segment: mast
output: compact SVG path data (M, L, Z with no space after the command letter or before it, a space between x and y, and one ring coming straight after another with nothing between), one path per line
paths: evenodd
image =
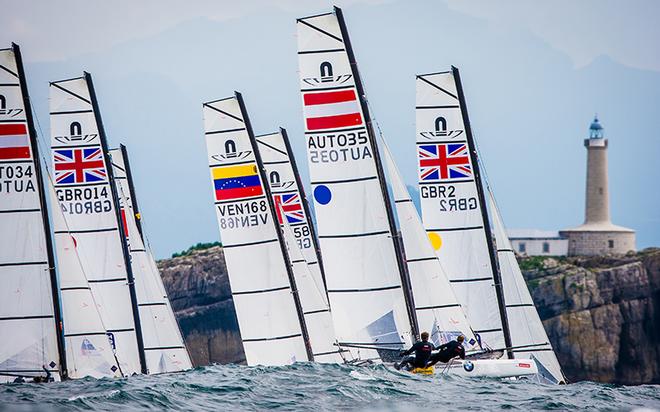
M34 123L22 59L20 48L17 44L12 43L12 47L15 57L28 127L30 138L31 147L33 154L36 179L39 195L43 226L45 234L48 262L48 268L50 276L56 332L60 369L60 375L63 380L68 378L62 322L62 318L54 256L47 205L45 199L46 194L44 189L41 166L41 161L38 149L38 139Z
M126 230L123 223L117 190L111 160L108 153L108 148L106 136L99 110L92 78L90 73L84 71L84 77L89 89L94 114L98 127L100 141L104 159L107 166L108 182L111 189L117 222L118 221L119 233L127 276L129 290L138 349L139 358L141 369L141 373L146 374L148 373L146 361L142 331L138 309L134 278L131 265L129 251L125 236Z
M452 66L452 73L456 80L456 84L458 97L462 110L462 117L466 133L466 138L471 148L469 155L473 166L474 180L475 178L478 200L480 204L485 233L493 275L494 285L496 293L506 348L512 348L512 343L504 299L504 295L497 257L490 226L486 202L483 190L475 142L472 133L465 99L463 91L458 68ZM513 359L513 355L511 349L507 349L507 355L509 359Z
M314 359L309 336L295 280L283 235L277 219L272 219L275 227L278 240L286 268L299 321L307 355L309 361L313 361ZM256 161L261 179L262 180L268 204L273 216L276 216L275 207L272 194L270 189L260 153L258 149L253 130L251 124L242 96L240 92L234 92L242 113L244 117L245 125Z
M280 127L280 132L282 135L285 146L289 154L289 158L294 174L297 185L301 195L301 202L306 216L307 224L309 228L311 237L314 247L324 287L325 293L327 299L327 286L321 252L317 237L316 230L311 219L311 214L299 172L286 130Z
M124 163L126 178L128 183L130 199L132 204L133 212L136 216L135 220L138 231L140 236L144 242L143 230L141 224L141 219L137 217L140 216L133 180L128 155L125 144L120 144L119 149L121 152Z
M384 172L377 145L370 114L366 100L364 88L357 67L357 65L341 8L335 6L334 10L337 17L347 53L359 98L361 107L365 118L365 124L368 132L371 137L370 142L371 148L374 156L375 164L384 203L396 258L403 289L411 331L415 339L419 339L418 323L415 311L415 306L411 292L410 281L407 274L406 265L403 259L403 252L394 220L389 194L385 181Z

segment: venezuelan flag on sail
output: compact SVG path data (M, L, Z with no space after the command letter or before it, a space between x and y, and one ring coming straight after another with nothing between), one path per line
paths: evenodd
M219 167L214 167L211 171L214 184L216 200L235 200L262 195L263 191L260 178L255 163L248 165L243 165Z

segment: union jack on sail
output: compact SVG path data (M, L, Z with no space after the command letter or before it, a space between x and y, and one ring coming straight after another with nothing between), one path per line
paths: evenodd
M61 184L84 183L91 183L105 181L107 177L101 147L95 148L65 149L53 149L55 174L56 183Z
M446 180L468 178L472 178L472 171L467 147L466 143L440 143L438 144L422 145L418 146L419 173L421 181Z
M279 223L282 224L282 212L286 217L289 224L305 222L304 212L301 204L300 197L296 192L292 194L274 194L273 196L278 219Z

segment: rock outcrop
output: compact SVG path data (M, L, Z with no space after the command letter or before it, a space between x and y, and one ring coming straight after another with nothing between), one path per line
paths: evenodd
M660 249L648 249L639 253L620 256L569 258L521 258L520 263L534 300L547 332L569 381L589 380L627 384L660 383ZM245 362L228 281L224 256L219 246L200 251L193 251L188 255L160 261L159 265L164 282L195 364Z
M570 381L587 380L627 384L660 383L660 249L649 249L639 253L619 256L561 258L523 258L520 262L531 293L550 339L565 373Z

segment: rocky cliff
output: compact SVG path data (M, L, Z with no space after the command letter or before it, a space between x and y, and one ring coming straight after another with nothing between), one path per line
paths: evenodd
M520 262L529 287L547 332L566 374L570 381L589 380L630 384L660 383L660 249L649 249L639 253L630 255L583 258L522 258ZM224 259L220 246L200 251L193 251L188 255L160 261L159 267L195 365L245 361L227 277Z

